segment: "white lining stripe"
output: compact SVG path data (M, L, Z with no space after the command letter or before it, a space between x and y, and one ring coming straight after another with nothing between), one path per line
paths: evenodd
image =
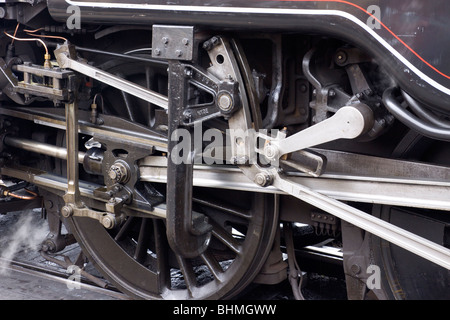
M342 17L353 22L363 29L373 37L388 50L409 69L403 72L411 71L434 88L450 96L450 89L432 79L416 67L408 60L396 50L385 40L366 24L356 17L346 12L337 10L303 9L264 8L238 7L197 6L173 5L162 5L140 4L93 2L84 2L80 1L66 0L67 4L82 7L95 7L117 9L147 10L160 11L206 12L223 13L242 13L290 15L326 15Z

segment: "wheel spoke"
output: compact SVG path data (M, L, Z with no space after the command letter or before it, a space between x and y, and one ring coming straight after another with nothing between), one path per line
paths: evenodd
M217 260L211 252L207 251L203 253L200 256L213 275L214 277L217 281L222 282L223 274L223 270L221 266Z
M193 297L195 292L195 288L197 287L197 278L196 278L192 264L189 260L177 255L177 259L179 266L181 272L182 272L187 290L188 290L191 297Z
M225 245L235 253L239 255L241 254L242 248L238 241L228 232L223 228L216 223L212 221L209 222L213 225L212 234L212 235Z
M134 257L137 261L143 263L147 255L147 251L151 232L151 228L150 230L152 220L147 218L143 218L141 223L139 235L136 248L134 255Z
M119 231L116 235L114 239L117 241L121 241L127 234L130 228L133 224L135 217L130 216L127 220L121 227Z
M207 201L202 199L197 198L193 198L193 202L216 209L224 213L230 214L244 219L249 220L253 217L252 216L247 210L241 209L236 208L229 204L218 203L218 201L213 202L210 200Z
M135 120L131 106L132 106L131 96L127 93L123 91L121 91L122 97L124 102L124 106L125 104L129 119L134 122Z
M157 268L159 287L161 293L166 289L171 287L170 272L170 268L168 260L168 254L170 249L169 245L167 241L166 234L164 230L163 221L155 219L153 223L154 234L155 240L155 250L157 258Z
M135 118L133 112L131 97L128 93L124 91L120 91L120 93L122 97L126 111L127 111L128 119L133 122L135 121ZM116 76L120 77L126 80L126 76L125 75L120 73L116 73Z
M148 115L148 126L151 127L154 125L155 121L155 106L149 102L147 103ZM150 90L152 89L153 79L153 72L152 72L150 67L146 66L145 68L145 72L146 88Z

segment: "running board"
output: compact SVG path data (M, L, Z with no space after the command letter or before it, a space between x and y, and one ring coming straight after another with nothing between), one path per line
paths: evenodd
M301 184L322 194L338 200L401 206L426 209L450 211L450 181L450 168L446 167L400 160L395 160L336 151L315 149L316 151L326 156L328 160L327 170L318 178L313 178L307 175L288 168L283 173L293 182ZM193 182L194 187L202 187L277 194L286 194L274 186L262 187L247 178L238 167L219 165L210 166L204 165L194 165ZM163 157L150 156L140 161L140 177L141 181L160 183L167 183L167 159ZM293 154L293 159L297 155Z

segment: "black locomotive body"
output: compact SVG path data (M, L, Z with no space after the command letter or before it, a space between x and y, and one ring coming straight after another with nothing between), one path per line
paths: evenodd
M237 297L251 282L271 284L290 280L296 298L303 298L298 283L305 250L324 241L340 250L349 299L421 299L450 298L449 144L450 138L450 65L446 37L449 13L444 0L426 1L389 0L205 1L112 1L33 0L0 2L2 29L0 48L0 105L2 197L6 206L13 199L28 207L30 198L42 197L51 230L41 249L49 256L63 249L72 239L80 244L84 253L113 284L134 298L217 299ZM20 191L34 189L32 197L20 196ZM63 222L69 233L61 233Z
M368 51L387 68L398 70L392 76L399 82L406 86L413 82L415 86L410 89L417 97L427 102L433 101L445 110L449 92L445 89L450 85L450 72L445 52L449 51L445 44L447 8L444 1L433 1L432 3L403 1L310 1L209 1L205 5L204 1L178 2L150 1L120 2L80 1L76 2L56 1L49 1L49 9L52 16L63 23L68 19L67 5L75 5L81 8L82 20L88 23L125 24L129 23L147 25L156 23L200 26L218 30L233 30L241 32L247 30L262 32L298 32L328 35L342 39ZM439 96L433 100L431 92ZM441 53L436 56L436 50Z

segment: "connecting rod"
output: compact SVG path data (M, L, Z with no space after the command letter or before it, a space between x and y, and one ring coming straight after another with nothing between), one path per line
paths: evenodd
M265 138L269 143L266 144L263 151L264 155L271 161L276 161L280 157L286 154L301 150L339 139L354 139L366 133L373 125L374 120L372 110L365 104L359 103L354 105L342 107L331 117L315 125L286 138L281 133L276 139L259 134L260 138Z

